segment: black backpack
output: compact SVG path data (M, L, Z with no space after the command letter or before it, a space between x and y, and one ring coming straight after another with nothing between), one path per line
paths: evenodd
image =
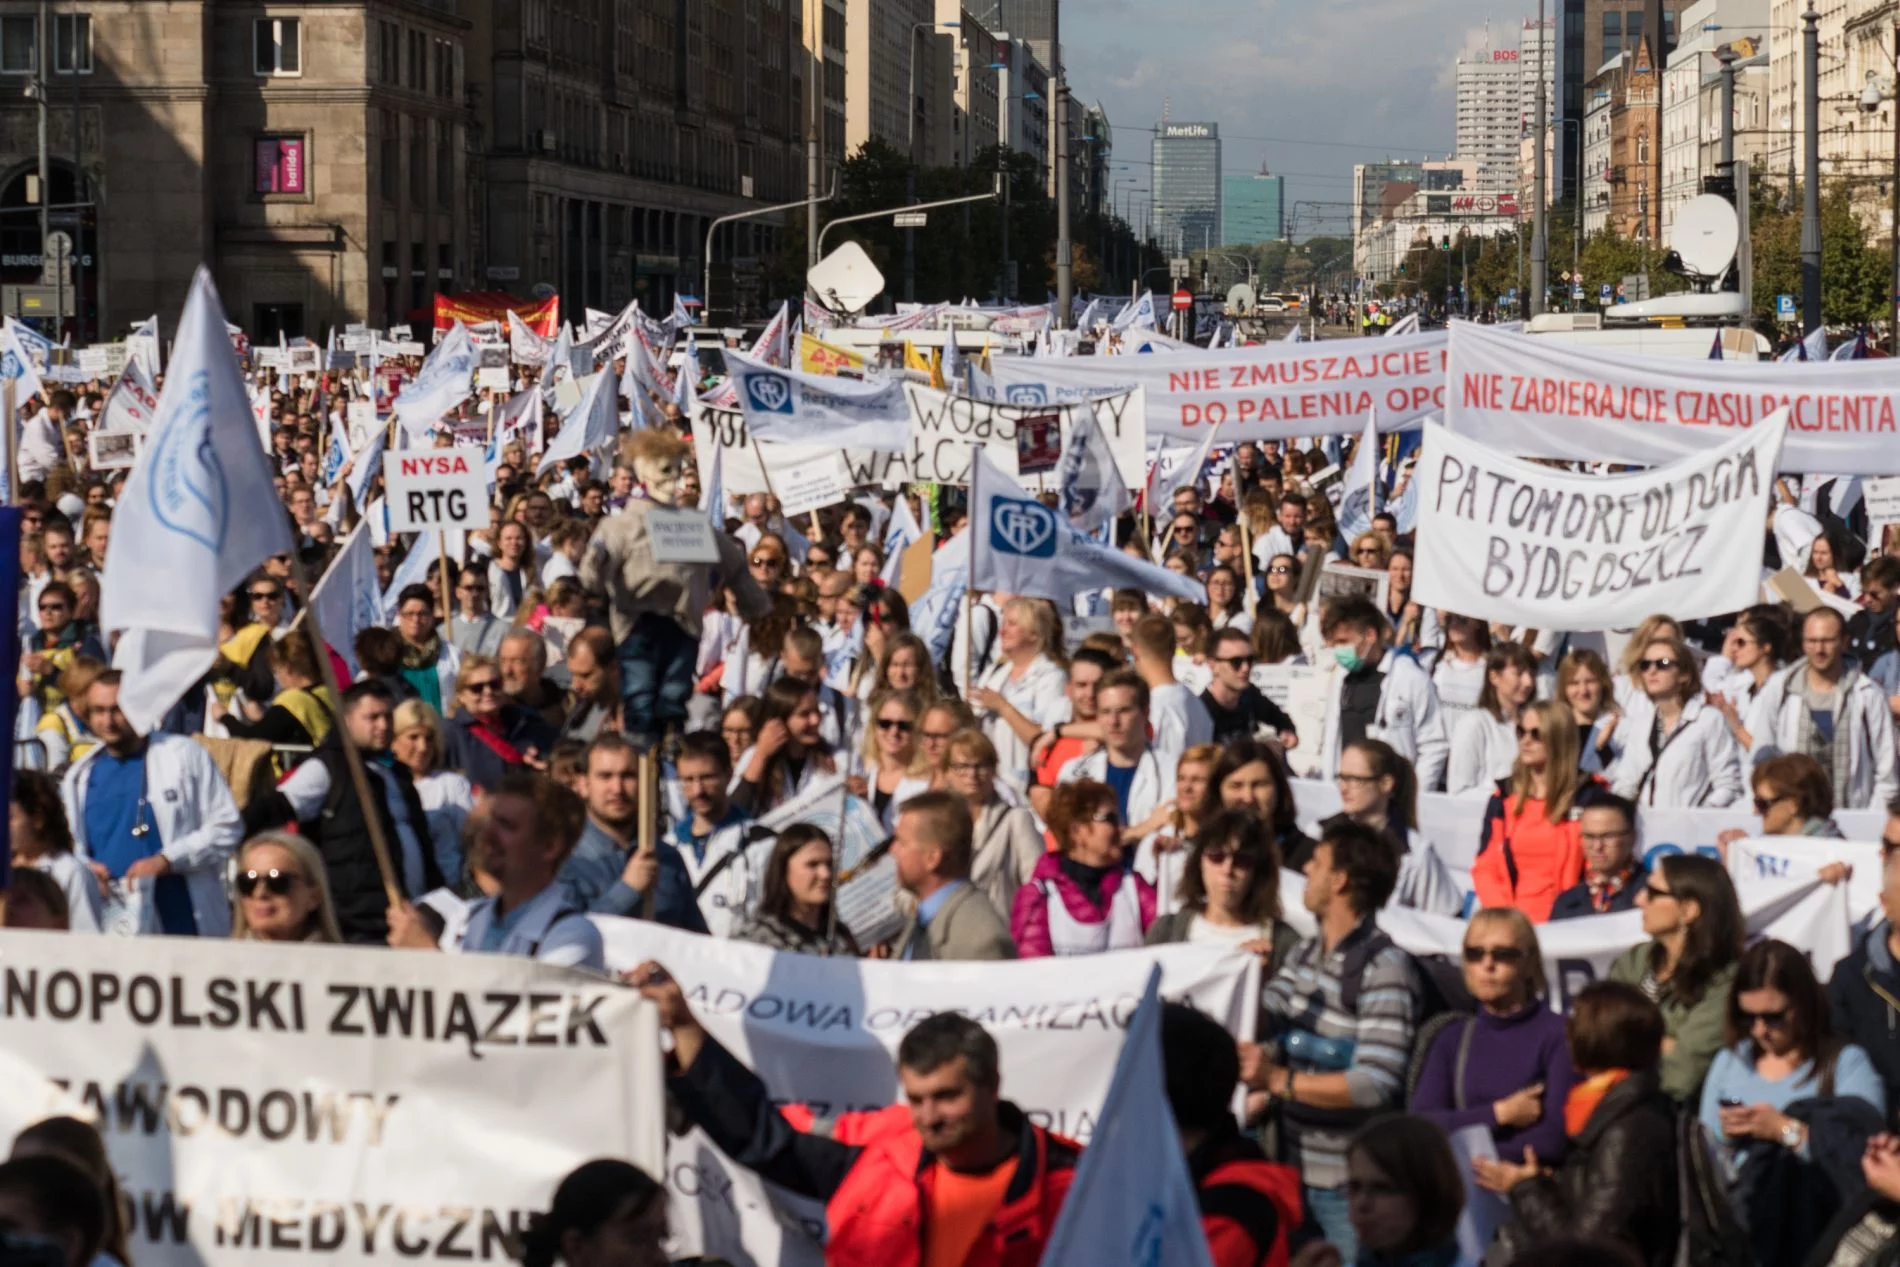
M1681 1224L1674 1267L1753 1267L1755 1257L1751 1240L1737 1218L1728 1196L1728 1185L1722 1160L1717 1156L1693 1107L1679 1109L1676 1122L1677 1146L1677 1178Z

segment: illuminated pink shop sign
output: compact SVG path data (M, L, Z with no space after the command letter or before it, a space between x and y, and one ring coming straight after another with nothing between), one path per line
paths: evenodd
M305 192L305 142L300 138L267 138L256 142L255 161L255 192L262 194L301 194Z

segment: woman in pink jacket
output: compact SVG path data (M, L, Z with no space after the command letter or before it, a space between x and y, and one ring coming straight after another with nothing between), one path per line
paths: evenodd
M1154 886L1123 866L1122 826L1115 791L1104 783L1083 780L1056 787L1046 819L1059 851L1042 856L1029 881L1016 891L1010 928L1021 958L1087 954L1139 947L1157 912Z

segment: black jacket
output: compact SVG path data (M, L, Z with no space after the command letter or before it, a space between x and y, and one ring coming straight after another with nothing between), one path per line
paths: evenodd
M1900 1109L1900 970L1885 942L1891 927L1882 920L1858 942L1852 952L1835 967L1828 991L1833 1026L1849 1041L1867 1051L1886 1089L1890 1127Z
M280 790L253 802L244 813L246 835L295 821L299 833L309 839L323 858L340 929L346 942L381 945L387 938L386 913L388 902L366 820L350 777L337 728L333 729L308 760L320 762L329 774L329 790L315 818L300 821ZM437 865L425 813L408 771L398 763L390 769L405 804L408 821L420 847L424 892L446 885ZM385 798L378 796L375 807L394 865L401 871L401 843L394 816ZM371 793L388 788L383 780L369 773Z
M1580 917L1596 914L1590 900L1587 881L1580 882L1559 894L1553 903L1550 919L1555 920ZM1636 909L1635 898L1647 882L1648 872L1637 863L1625 885L1612 897L1607 914Z
M1655 1070L1633 1074L1609 1090L1573 1143L1569 1157L1554 1174L1524 1180L1509 1192L1514 1216L1500 1232L1511 1255L1521 1254L1535 1243L1558 1238L1600 1239L1633 1249L1646 1267L1667 1267L1675 1260L1680 1222L1676 1167L1675 1111L1673 1102L1661 1089Z
M1856 1204L1867 1188L1860 1163L1870 1136L1880 1131L1881 1119L1873 1107L1854 1095L1801 1099L1786 1106L1785 1113L1808 1127L1807 1158L1780 1147L1752 1149L1738 1177L1732 1202L1744 1217L1757 1260L1764 1264L1799 1263L1829 1234L1829 1225L1842 1208Z
M485 742L473 733L475 720L466 710L460 710L446 721L445 766L463 772L473 785L485 792L493 792L510 766ZM550 755L559 733L534 712L511 702L503 705L501 716L503 738L523 755L536 748L544 759Z

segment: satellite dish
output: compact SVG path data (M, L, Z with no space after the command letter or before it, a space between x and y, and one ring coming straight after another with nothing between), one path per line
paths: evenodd
M1713 194L1703 194L1687 202L1677 210L1670 244L1680 256L1684 266L1690 273L1706 278L1718 277L1723 274L1734 259L1740 243L1739 221L1734 207L1724 198Z
M1247 283L1238 283L1229 290L1226 297L1226 308L1230 314L1250 313L1253 309L1256 301L1253 289Z
M848 239L807 272L808 286L829 309L841 313L853 313L863 310L884 290L885 279L860 245Z

